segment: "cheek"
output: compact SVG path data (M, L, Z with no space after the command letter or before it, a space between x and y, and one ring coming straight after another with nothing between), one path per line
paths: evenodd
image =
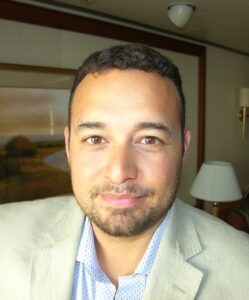
M162 153L157 153L155 156L154 154L143 157L142 163L140 160L140 167L141 165L146 173L147 173L151 175L158 176L162 176L164 177L176 170L179 165L181 158L180 152L176 149L173 151L169 150Z
M71 153L70 157L71 172L74 180L78 181L91 182L98 176L103 168L103 161L100 157L100 155L93 154L89 155L89 152L87 155L84 151L80 151L80 149L74 149Z
M181 167L181 155L162 155L156 158L144 160L144 162L141 166L142 173L143 175L143 179L149 184L153 185L155 189L163 190L171 186L175 185L176 179L178 175L179 171Z

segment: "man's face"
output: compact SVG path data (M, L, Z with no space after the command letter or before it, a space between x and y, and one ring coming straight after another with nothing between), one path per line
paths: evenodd
M102 231L114 236L130 236L138 234L160 222L174 199L179 179L183 159L178 96L175 86L171 81L154 74L136 70L118 70L114 69L100 74L90 74L86 76L76 89L72 106L70 138L68 127L65 131L66 149L71 171L73 189L77 200L90 221L99 227ZM189 132L185 131L185 152L188 146L190 137Z

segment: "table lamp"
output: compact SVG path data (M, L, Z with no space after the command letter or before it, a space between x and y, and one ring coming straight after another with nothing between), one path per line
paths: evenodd
M191 195L201 200L213 202L213 214L218 217L218 202L229 202L241 199L242 196L238 182L235 172L231 163L222 161L207 161L209 162L204 162L199 171L190 191Z

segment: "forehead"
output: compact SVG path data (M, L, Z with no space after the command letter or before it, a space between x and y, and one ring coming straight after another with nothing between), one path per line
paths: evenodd
M179 114L179 97L174 83L169 79L156 74L137 70L119 70L114 69L100 73L88 74L81 82L78 86L75 92L72 105L72 119L81 118L86 116L88 117L93 115L102 117L110 115L124 116L128 117L127 113L136 113L137 117L142 116L149 115L171 115L174 117Z

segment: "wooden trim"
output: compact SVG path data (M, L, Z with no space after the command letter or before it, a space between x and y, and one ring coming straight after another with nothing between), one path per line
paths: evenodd
M198 124L197 171L204 160L205 132L205 93L206 55L206 48L202 46L171 38L165 36L144 31L93 19L67 13L21 3L5 0L0 0L0 18L5 19L33 24L83 33L104 37L131 42L139 42L147 44L151 46L191 55L198 57L198 71L199 75L198 90L199 103L198 104ZM196 205L200 208L203 208L203 201L198 200Z
M62 74L60 73L72 75L75 74L76 70L74 69L60 68L52 67L36 66L30 65L14 64L0 63L0 71L1 69L6 70L14 70L21 71L34 72L45 73Z
M205 109L206 81L206 49L204 49L204 50L199 57L199 69L198 67L199 75L199 79L198 94L199 98L198 107L198 120L197 125L198 123L197 134L198 138L197 143L197 171L199 170L205 158ZM197 208L204 209L204 203L201 199L196 199L196 205L195 205Z
M199 94L198 117L198 147L196 147L200 150L198 152L197 165L197 169L198 171L204 161L205 155L205 108L206 82L206 48L199 57L199 86L198 90Z

